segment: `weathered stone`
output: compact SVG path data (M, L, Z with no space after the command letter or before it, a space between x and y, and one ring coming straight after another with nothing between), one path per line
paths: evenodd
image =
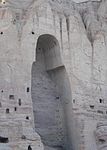
M107 53L107 0L46 0L6 0L8 1L2 0L0 2L0 92L0 138L8 138L8 143L4 143L1 139L0 150L25 150L29 149L36 150L60 150L64 149L69 150L107 150L107 139L106 131L107 125L106 121L107 117Z

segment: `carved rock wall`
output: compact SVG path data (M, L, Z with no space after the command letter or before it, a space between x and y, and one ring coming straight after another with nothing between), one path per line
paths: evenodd
M12 148L10 149L27 149L29 142L36 149L44 149L39 136L35 133L34 135L33 108L36 109L36 102L32 108L31 91L31 70L33 61L35 61L36 46L39 36L45 34L51 34L58 40L60 47L59 51L62 59L62 63L65 67L68 74L72 92L72 96L71 101L73 105L71 108L74 114L73 114L75 125L75 129L72 135L75 142L73 149L78 149L74 147L79 143L79 150L91 150L103 149L96 141L95 130L98 138L97 133L99 129L96 129L97 123L101 120L102 122L106 120L107 116L107 71L107 54L106 50L107 46L107 37L106 33L107 27L106 20L107 3L105 0L101 1L56 1L47 1L38 2L32 5L32 1L23 1L22 5L15 1L9 1L5 3L1 3L0 8L0 62L1 60L0 69L0 82L1 96L0 121L0 134L7 137L8 132L10 143L6 145ZM7 121L9 125L9 130L7 131ZM80 140L78 140L74 134L78 135ZM105 138L99 141L104 142ZM20 132L17 132L20 126ZM103 132L101 137L104 137ZM15 126L13 122L16 122ZM14 126L16 130L14 132ZM23 140L20 140L22 136Z

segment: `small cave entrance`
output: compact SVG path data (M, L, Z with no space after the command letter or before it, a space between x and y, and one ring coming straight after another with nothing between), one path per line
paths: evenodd
M47 35L42 35L38 38L36 50L36 61L33 63L32 68L32 89L31 89L33 104L34 117L35 123L35 128L36 132L38 132L41 137L41 138L46 150L51 148L57 150L74 150L73 145L74 144L73 137L74 136L73 131L72 103L71 105L72 101L69 80L67 75L66 70L62 62L60 54L60 48L59 44L57 40L54 36L46 34Z
M0 143L8 143L9 141L10 140L6 137L4 137L0 136Z

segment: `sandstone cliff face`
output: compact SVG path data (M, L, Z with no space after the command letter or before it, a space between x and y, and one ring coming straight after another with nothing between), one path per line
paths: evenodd
M0 146L3 147L14 150L25 150L31 145L32 149L43 149L43 142L46 149L62 149L85 150L95 150L99 149L104 150L107 148L105 131L106 129L107 107L107 46L107 0L95 0L91 1L87 0L47 0L36 1L30 0L23 1L9 0L7 1L0 1L0 80L0 88L1 92L0 109L0 136L9 138L9 142L4 145L3 142ZM42 48L42 57L38 52ZM37 132L41 135L39 136L36 132ZM104 126L104 133L103 130L103 124Z

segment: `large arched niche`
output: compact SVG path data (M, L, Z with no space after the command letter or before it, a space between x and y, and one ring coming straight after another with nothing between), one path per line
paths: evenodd
M62 66L63 66L63 63L61 59L60 51L60 47L58 41L53 35L45 34L43 35L42 35L38 38L37 45L37 49L39 48L40 50L40 47L43 51L44 57L46 58L44 58L46 70L51 70L57 67Z
M32 66L32 94L33 106L34 114L35 128L36 132L38 132L41 137L42 141L44 144L46 150L56 149L57 150L76 150L75 144L75 140L77 140L75 136L73 113L72 112L72 101L70 84L68 76L65 68L62 62L60 52L60 48L59 44L57 40L54 36L47 34L40 36L37 41L36 54L36 59Z

